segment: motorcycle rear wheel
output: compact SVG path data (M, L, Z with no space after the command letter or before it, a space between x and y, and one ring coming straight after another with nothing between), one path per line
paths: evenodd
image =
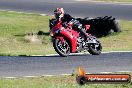
M98 43L90 43L89 46L88 52L93 55L97 55L101 54L102 48L102 47L101 43L97 40L95 41Z
M65 38L63 42L59 39L58 38L54 38L53 41L53 46L56 52L61 56L65 57L69 55L70 53L70 44L69 43Z

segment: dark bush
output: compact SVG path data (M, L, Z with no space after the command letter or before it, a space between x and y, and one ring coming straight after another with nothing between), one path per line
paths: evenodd
M121 32L121 30L118 23L115 18L114 18L111 16L105 16L103 17L99 17L91 19L87 18L81 19L82 18L77 18L77 20L79 20L82 25L83 23L83 26L88 25L90 25L91 26L89 30L87 32L91 34L96 36L97 37L107 36L108 35L114 32Z

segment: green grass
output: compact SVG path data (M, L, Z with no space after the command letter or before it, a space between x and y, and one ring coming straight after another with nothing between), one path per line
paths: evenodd
M132 83L124 84L89 84L81 86L80 85L76 83L76 77L74 76L56 76L52 77L47 77L31 78L25 78L9 79L0 79L0 88L132 88Z
M48 33L49 31L48 24L49 16L41 16L37 14L31 14L19 13L11 12L1 11L0 14L0 46L1 47L0 51L0 55L25 55L38 54L43 54L54 53L54 51L51 44L50 40L50 36L44 35L45 36L41 36L38 38L42 40L42 44L31 43L25 42L25 38L24 40L25 34L27 34L33 32L33 33L37 33L39 31L45 31L43 32Z
M1 47L0 51L0 55L34 55L32 54L39 55L43 55L56 53L53 48L52 45L51 41L50 36L45 33L49 33L49 26L48 28L49 23L48 23L50 16L42 16L38 14L33 14L19 13L3 11L0 11L0 47ZM132 31L131 24L132 26L132 21L120 21L121 29L122 27L122 32L118 34L114 34L106 37L100 38L100 40L103 46L103 51L109 51L128 50L132 50L132 38L131 33L132 35ZM29 33L38 33L38 31L42 31L46 34L42 36L37 36L36 40L40 40L41 43L33 42L29 42L26 37L30 38L28 37L30 36L25 36Z
M132 30L132 26L131 28L132 24L132 21L120 21L120 24L122 31L123 32L115 34L105 37L101 38L100 40L102 44L103 48L103 51L123 51L130 50L128 51L132 50L132 44L131 39L132 41L132 34L131 36Z
M95 0L97 1L101 1L112 2L132 2L132 0Z

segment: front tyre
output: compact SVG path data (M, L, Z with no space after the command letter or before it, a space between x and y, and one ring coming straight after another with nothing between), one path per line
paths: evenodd
M101 54L102 48L102 46L100 42L96 39L95 38L96 43L89 43L89 47L88 52L93 55L97 55Z
M53 41L53 46L56 52L61 56L65 57L69 55L70 53L70 46L69 42L65 39L62 40L58 38L54 38Z

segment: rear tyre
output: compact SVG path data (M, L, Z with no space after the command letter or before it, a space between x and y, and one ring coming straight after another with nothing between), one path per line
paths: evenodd
M53 40L53 46L56 52L61 56L65 57L69 55L70 53L70 46L69 42L65 39L63 41L57 38L56 38L54 39Z
M101 54L102 48L102 46L100 42L96 39L96 43L89 43L89 47L88 52L93 55L97 55Z

